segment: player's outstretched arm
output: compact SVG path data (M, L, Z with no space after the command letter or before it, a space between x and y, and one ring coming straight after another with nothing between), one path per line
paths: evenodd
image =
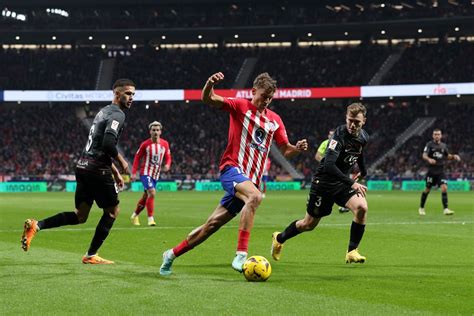
M308 144L306 139L302 139L304 140L300 140L294 145L288 143L280 146L280 150L285 157L287 158L291 158L308 149Z
M224 80L224 75L221 71L210 76L206 82L205 85L202 90L201 99L203 102L211 106L211 107L220 108L223 106L224 102L224 98L214 93L214 91L213 87L218 83Z
M448 154L448 160L452 160L461 161L461 157L457 154Z

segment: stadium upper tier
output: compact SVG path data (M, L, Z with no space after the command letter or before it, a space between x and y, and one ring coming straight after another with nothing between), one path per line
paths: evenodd
M26 17L24 21L5 14L0 19L0 25L18 29L125 29L148 28L183 28L208 27L265 26L323 24L429 18L447 18L457 16L474 16L474 7L470 1L437 1L417 0L395 1L340 1L336 3L332 1L298 1L265 1L257 3L249 1L223 1L219 2L205 1L194 2L186 1L181 1L177 4L158 4L124 3L120 1L113 5L72 5L65 2L58 6L47 6L33 3L27 6L13 2L8 6L8 10L15 13L15 17L20 14Z
M189 49L164 49L156 50L150 47L132 49L104 50L96 48L18 50L14 49L0 49L0 86L2 90L58 90L62 89L91 90L97 88L98 80L105 68L101 66L101 61L109 61L108 70L113 78L127 77L136 81L139 89L200 89L210 74L221 70L227 77L218 88L243 88L250 87L256 74L267 71L277 79L280 88L310 87L358 86L367 84L378 73L382 73L380 83L385 84L472 82L474 70L474 60L466 56L474 56L474 42L445 43L441 42L437 44L413 44L405 46L360 45L356 46L322 46L274 48L211 48ZM401 58L388 69L383 68L388 56L397 55ZM248 73L248 79L241 81L243 73ZM106 84L102 89L109 89L110 84ZM246 62L253 59L254 63Z

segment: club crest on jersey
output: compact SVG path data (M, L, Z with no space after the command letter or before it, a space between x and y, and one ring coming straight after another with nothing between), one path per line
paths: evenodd
M265 129L270 131L273 132L277 129L277 127L273 121L270 121L265 123Z

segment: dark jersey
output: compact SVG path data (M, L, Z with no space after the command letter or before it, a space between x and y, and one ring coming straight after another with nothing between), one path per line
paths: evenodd
M366 175L366 169L362 151L364 146L368 143L369 137L368 133L364 130L361 130L360 135L356 137L351 135L348 131L345 125L340 125L335 131L334 135L329 140L325 156L322 160L315 174L315 179L331 184L345 183L351 185L355 182L348 176L355 163L357 163L359 167L362 176Z
M426 153L429 158L436 160L436 164L432 165L428 163L429 172L432 174L442 174L443 172L444 164L449 154L449 152L446 144L442 142L436 143L433 141L429 141L426 145L423 152Z
M125 113L116 105L110 104L99 111L96 115L91 126L87 142L76 167L78 170L82 170L101 173L106 172L111 172L111 168L112 158L103 150L103 144L104 136L108 133L112 134L115 138L115 146L124 127Z

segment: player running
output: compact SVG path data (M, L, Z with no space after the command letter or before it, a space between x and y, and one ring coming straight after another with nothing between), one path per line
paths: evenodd
M327 216L331 214L333 204L336 203L340 206L345 206L351 210L354 216L351 226L349 244L346 256L346 263L363 263L367 259L359 254L358 247L364 233L368 208L366 198L367 187L356 182L349 175L350 171L355 163L358 164L362 177L366 176L366 170L362 152L363 148L367 144L369 137L366 131L362 129L366 121L366 107L359 103L353 103L347 107L346 124L338 127L330 141L326 153L313 178L307 204L307 213L303 219L294 221L282 232L273 232L271 254L276 261L280 260L281 252L284 242L300 233L313 230L319 223L322 217Z
M432 186L437 186L441 188L442 195L443 213L445 215L451 215L455 213L448 208L447 183L444 171L444 167L445 159L460 161L461 159L459 155L455 154L450 154L445 143L441 142L442 136L442 131L439 129L434 129L432 136L433 140L427 143L424 149L422 157L428 164L428 172L426 176L426 187L421 196L419 211L419 215L423 216L426 214L424 208L427 197L431 190Z
M298 141L295 146L289 143L285 128L280 116L268 108L276 89L276 81L271 78L268 73L263 73L257 76L253 84L251 101L245 99L225 98L215 93L213 87L224 79L223 73L219 72L209 77L202 91L202 101L212 107L224 110L229 113L230 117L228 136L228 144L220 163L220 181L226 193L216 208L204 224L191 231L187 237L175 247L164 252L163 257L163 262L160 268L160 275L170 275L173 260L200 244L217 231L220 227L228 222L241 212L238 237L237 250L232 265L233 269L240 272L247 257L249 239L254 220L255 213L262 200L262 195L258 188L273 138L286 158L290 158L307 149L307 143L305 139Z
M132 225L140 226L139 217L140 212L146 207L148 215L148 226L156 226L156 223L154 219L154 204L156 192L156 184L159 178L162 162L165 161L164 169L162 170L166 172L170 170L171 162L171 155L169 145L169 143L161 137L162 129L162 123L155 121L149 124L149 128L150 138L142 142L135 156L132 168L131 180L134 181L141 160L140 173L140 179L144 187L144 192L137 204L136 209L131 216Z
M118 191L123 187L124 182L117 168L112 164L112 159L116 160L123 171L129 173L128 164L118 152L116 146L124 126L125 115L124 110L130 109L135 93L135 83L128 79L119 79L113 84L114 102L101 109L94 118L86 145L76 166L76 177L77 185L75 195L75 210L71 212L63 212L42 220L26 219L24 226L24 230L20 240L23 251L28 251L33 238L38 231L68 225L85 224L94 201L103 209L103 214L97 226L88 251L82 259L83 264L111 264L115 262L98 257L97 252L107 237L119 212Z

